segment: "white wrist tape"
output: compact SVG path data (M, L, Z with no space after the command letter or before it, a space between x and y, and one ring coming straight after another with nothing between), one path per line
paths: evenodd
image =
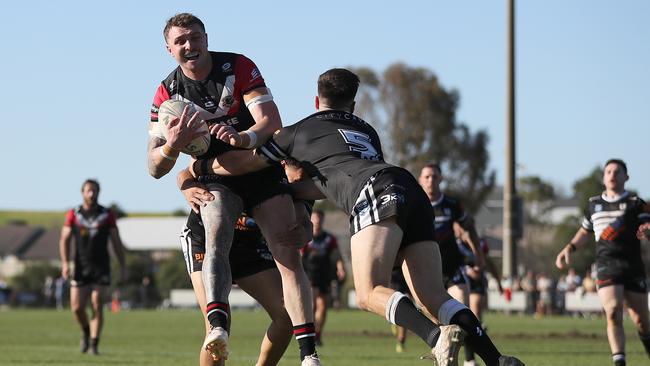
M243 130L245 131L241 131L249 137L249 144L244 148L251 149L256 146L255 145L257 142L257 135L254 131L248 130Z
M246 107L249 109L253 108L254 106L272 101L273 101L273 97L271 93L270 89L267 88L267 90L268 94L259 95L259 96L253 98L246 103Z
M176 161L177 159L177 157L170 156L165 153L163 147L164 146L160 146L159 151L160 155L164 158L171 161Z

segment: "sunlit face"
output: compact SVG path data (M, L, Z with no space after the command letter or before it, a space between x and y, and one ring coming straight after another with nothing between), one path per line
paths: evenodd
M210 67L210 56L208 50L207 34L203 30L198 24L193 24L188 28L173 26L169 29L166 40L166 45L167 49L183 70L195 73L202 71L203 68Z
M603 183L607 189L615 192L619 192L624 190L625 183L629 178L623 167L616 163L611 163L604 167L603 178Z
M421 171L418 181L427 194L438 193L440 184L442 180L442 175L437 169L429 167L424 167Z
M96 205L98 200L99 190L97 186L95 184L91 183L87 183L83 186L82 191L82 195L84 204L88 206L92 206Z
M315 235L319 234L322 230L322 226L323 218L319 213L315 212L311 213L311 218L313 233Z

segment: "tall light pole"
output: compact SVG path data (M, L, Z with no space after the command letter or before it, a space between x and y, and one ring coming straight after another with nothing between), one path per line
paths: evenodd
M507 0L508 7L507 24L507 91L506 136L506 147L505 152L506 164L503 197L503 264L502 273L503 277L513 278L516 273L516 222L517 222L515 174L516 155L515 142L515 30L515 7L514 0Z

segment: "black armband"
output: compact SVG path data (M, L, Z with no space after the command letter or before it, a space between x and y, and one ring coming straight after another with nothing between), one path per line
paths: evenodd
M210 163L210 159L204 159L202 160L201 161L200 168L198 174L201 175L205 175L209 174Z

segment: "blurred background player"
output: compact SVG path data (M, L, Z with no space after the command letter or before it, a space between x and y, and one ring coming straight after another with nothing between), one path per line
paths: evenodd
M488 279L486 275L486 270L495 279L500 293L503 294L503 290L500 275L494 262L488 257L489 249L487 241L482 238L479 241L479 248L483 254L485 263L483 268L476 266L476 258L470 247L462 237L462 233L458 233L457 244L463 256L469 288L469 307L482 323L482 312L487 306L487 301ZM465 361L464 366L473 366L477 365L474 354L471 346L465 346ZM483 328L487 331L487 326Z
M116 224L116 218L112 211L98 204L98 196L101 189L97 180L87 179L82 185L83 204L67 212L64 225L61 232L59 246L62 265L62 278L71 280L70 301L71 309L83 332L80 347L82 353L86 353L90 349L93 354L98 355L98 346L103 324L103 299L106 295L107 288L110 284L110 259L108 245L110 239L114 253L118 260L121 270L120 277L123 281L126 277L124 252L121 239ZM74 265L72 273L69 264L70 242L74 239ZM85 309L90 299L91 315L90 321Z
M328 300L331 294L331 286L332 280L336 280L342 281L346 276L344 265L338 247L338 243L335 237L329 233L323 230L323 226L325 215L322 210L315 209L311 215L313 239L302 249L303 263L306 272L311 282L314 301L314 313L316 336L316 345L322 345L322 335L327 316Z
M556 259L556 266L561 269L571 264L571 253L586 244L592 231L596 241L596 258L598 295L603 305L607 319L607 333L614 366L625 366L625 336L623 326L623 310L627 306L629 316L635 325L646 352L650 357L650 326L648 316L648 290L641 252L640 238L650 239L650 206L641 199L625 190L625 184L629 178L626 164L620 159L611 159L605 163L603 173L603 183L606 190L600 195L591 197L582 224L570 242L561 250Z

